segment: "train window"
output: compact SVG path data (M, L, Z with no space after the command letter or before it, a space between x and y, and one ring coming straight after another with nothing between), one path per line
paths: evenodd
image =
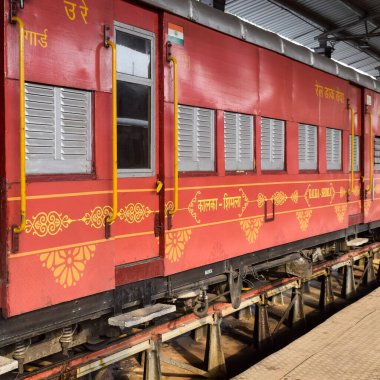
M342 170L342 131L337 129L326 128L326 152L327 170Z
M261 164L262 170L285 170L285 121L267 118L261 117Z
M312 125L303 124L299 124L298 144L299 162L299 170L317 170L317 153L318 149L317 144L317 127Z
M354 136L354 171L359 171L360 167L360 137L358 136ZM349 170L351 170L351 135L349 135Z
M253 170L254 166L253 153L253 116L235 113L225 112L224 115L224 136L225 158L225 164L226 170L232 171L233 170Z
M374 160L375 170L380 170L380 136L375 136L374 147Z
M178 112L179 133L178 140L178 146L179 150L178 154L179 168L180 171L211 171L215 170L215 114L213 110L188 106L180 105Z
M25 110L26 132L26 170L28 174L53 174L76 173L90 173L92 168L91 162L92 158L91 143L91 92L85 91L28 83L25 87Z
M137 28L115 23L117 56L117 94L118 164L118 171L120 176L128 177L133 176L149 176L154 174L154 124L152 125L154 118L155 79L154 70L154 34Z

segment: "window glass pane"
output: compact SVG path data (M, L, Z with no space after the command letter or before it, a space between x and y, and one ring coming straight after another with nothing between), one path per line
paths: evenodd
M118 105L117 103L118 117L118 168L123 169L129 169L150 168L150 108L151 100L150 87L145 85L131 83L118 81L117 87Z
M118 31L116 32L117 54L117 72L144 78L151 78L151 40Z

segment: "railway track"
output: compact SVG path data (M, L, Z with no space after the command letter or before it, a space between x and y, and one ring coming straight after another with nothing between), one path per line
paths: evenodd
M154 380L161 378L162 368L173 367L178 375L182 370L181 379L188 374L188 378L227 378L232 373L236 373L239 369L227 370L225 352L222 340L222 333L227 335L234 330L234 323L231 317L238 315L253 326L253 342L258 359L265 352L279 346L279 341L273 346L273 338L282 333L288 327L305 326L305 309L314 310L304 303L307 298L307 286L314 283L314 307L326 313L330 313L336 300L336 295L339 291L344 299L349 299L354 296L359 285L373 286L377 283L374 257L380 250L380 243L374 243L345 253L337 254L329 260L314 264L310 275L304 278L283 276L271 273L265 280L257 281L248 288L244 288L240 306L235 310L230 303L222 301L220 296L215 298L215 302L210 297L210 305L204 317L200 318L193 313L184 315L172 314L143 328L131 330L122 335L96 345L79 347L72 350L69 357L57 355L25 365L24 374L9 373L3 379L52 379L101 378L101 371L110 366L137 356L144 358L138 361L134 360L136 367L130 371L132 377ZM178 360L167 348L174 340L191 332L197 341L203 341L205 347L204 362L199 359L192 363ZM268 310L275 311L276 318L269 318ZM377 277L380 278L380 270L377 270ZM284 302L283 295L289 302ZM253 309L255 316L251 319Z

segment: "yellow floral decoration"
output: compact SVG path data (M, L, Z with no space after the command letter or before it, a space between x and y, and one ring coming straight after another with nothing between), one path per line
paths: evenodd
M97 206L89 212L84 215L80 220L86 224L93 228L99 229L104 227L105 225L105 221L106 217L112 214L112 207L108 206L104 206L104 207Z
M64 249L40 254L40 260L45 268L51 271L57 283L66 288L74 286L80 281L84 274L87 262L93 257L96 249L96 245L89 245L85 246L77 247L71 249L65 250Z
M240 225L242 230L243 231L248 242L252 244L253 243L257 240L259 233L260 230L263 223L263 217L257 217L251 219L240 221Z
M129 203L128 205L121 209L118 213L119 218L124 221L130 224L135 223L139 223L150 216L153 212L149 207L144 205L140 203Z
M335 210L337 218L339 223L343 223L347 209L347 204L343 204L339 205L335 205Z
M299 223L299 228L300 226L301 231L306 231L308 228L311 216L312 216L312 210L304 210L296 212L296 217Z
M40 212L36 215L26 221L26 225L25 232L30 233L39 237L44 237L48 235L52 236L56 235L64 229L67 229L73 221L68 215L61 215L63 214L56 211L51 211L48 213L44 212Z
M372 201L370 200L365 200L364 203L364 215L367 217L369 215L369 211L371 207L372 203Z
M168 232L166 235L165 253L165 257L172 263L177 262L180 260L184 253L186 244L190 239L192 231L190 230L182 230L180 231Z

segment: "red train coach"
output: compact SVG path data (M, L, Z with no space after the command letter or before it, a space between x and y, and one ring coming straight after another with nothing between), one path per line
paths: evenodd
M48 0L3 1L2 52L0 152L1 206L1 295L0 346L4 355L14 355L14 347L42 334L67 331L78 345L94 332L89 319L103 323L108 317L133 307L143 307L158 299L176 300L184 291L194 291L200 303L209 286L229 279L233 304L238 304L241 279L261 262L271 266L294 259L301 249L329 243L380 226L379 194L380 144L378 82L242 21L194 1ZM73 334L71 327L82 323L81 333ZM56 341L55 350L60 351L63 341Z

